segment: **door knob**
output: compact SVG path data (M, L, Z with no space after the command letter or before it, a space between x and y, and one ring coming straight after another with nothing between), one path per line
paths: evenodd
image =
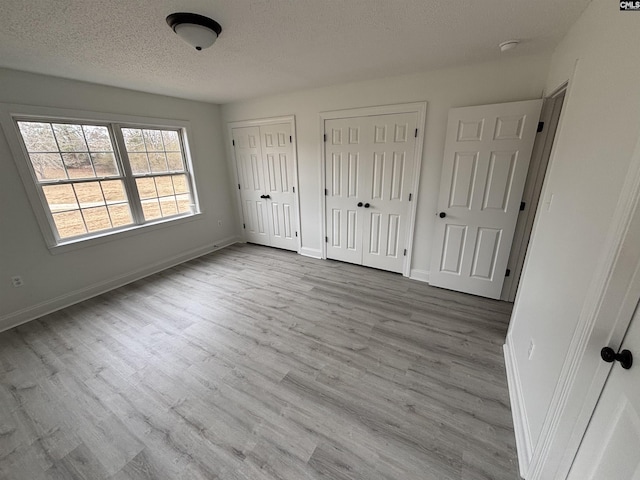
M362 202L358 202L357 207L362 207L363 205L363 203Z
M265 199L269 199L271 198L270 195L261 195L260 198Z
M601 351L601 357L605 362L610 363L615 361L619 361L623 369L630 369L633 363L633 358L632 353L628 350L623 350L619 353L616 353L612 348L608 347L604 347Z
M369 208L370 206L370 204L369 203L365 203L364 206L364 208Z
M441 212L438 214L440 218L445 218L447 216L446 212Z

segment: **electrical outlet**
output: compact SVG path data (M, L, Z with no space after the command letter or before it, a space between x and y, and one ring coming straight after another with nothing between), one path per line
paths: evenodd
M535 345L533 339L532 340L531 338L530 343L528 350L528 359L530 360L532 359L535 347Z
M24 284L22 277L18 276L15 276L11 278L12 284L14 288L22 287Z

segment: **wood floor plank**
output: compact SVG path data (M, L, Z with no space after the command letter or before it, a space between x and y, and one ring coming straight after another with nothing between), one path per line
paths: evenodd
M148 479L299 480L516 480L516 458L502 348L512 305L435 288L390 273L342 263L306 258L290 252L251 245L236 245L194 260L0 334L0 477L4 479L75 479L144 480Z

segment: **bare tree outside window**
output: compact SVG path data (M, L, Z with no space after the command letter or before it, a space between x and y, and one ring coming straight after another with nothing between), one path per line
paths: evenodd
M58 238L62 240L180 215L193 214L194 204L179 131L142 128L121 128L114 126L61 122L27 121L19 120L17 124L38 186L42 192ZM127 155L120 159L115 148L114 134L119 135L126 146ZM127 181L120 162L128 162L134 177L131 184ZM131 208L131 198L140 199L138 210ZM127 188L136 188L136 195L132 195Z

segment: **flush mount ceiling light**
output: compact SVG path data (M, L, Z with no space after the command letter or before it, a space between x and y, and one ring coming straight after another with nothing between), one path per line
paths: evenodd
M499 46L501 52L505 52L509 50L514 49L520 42L517 40L511 40L500 43Z
M201 15L190 13L173 13L166 17L167 24L173 29L173 31L185 41L199 51L209 47L216 41L222 30L221 26L214 20Z

